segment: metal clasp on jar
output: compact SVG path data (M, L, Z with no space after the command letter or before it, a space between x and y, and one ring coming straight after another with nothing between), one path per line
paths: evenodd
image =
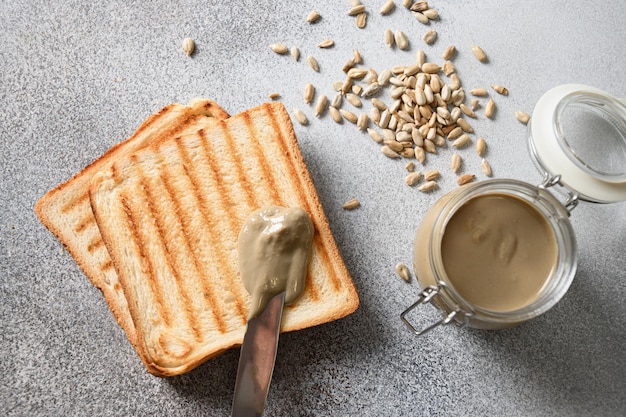
M473 311L463 309L459 306L450 309L450 312L447 312L433 304L436 309L441 312L443 316L440 320L419 330L407 317L410 312L418 307L427 303L432 303L434 297L440 294L441 290L446 287L446 284L440 281L437 286L428 286L421 291L416 302L401 313L401 319L411 332L418 336L422 335L441 325L446 325L453 322L460 327L467 325L469 317L473 316Z
M561 175L550 176L549 174L545 173L542 183L536 187L546 190L556 185L563 187L561 183ZM579 196L571 191L567 191L567 200L562 204L568 213L570 216L572 211L578 205L579 201Z

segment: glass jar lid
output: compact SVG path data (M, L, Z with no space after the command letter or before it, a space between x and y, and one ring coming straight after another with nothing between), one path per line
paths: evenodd
M544 94L537 103L528 126L529 144L531 153L541 168L551 177L559 177L561 184L584 200L602 203L626 201L626 102L619 100L600 90L586 85L569 84L555 87Z

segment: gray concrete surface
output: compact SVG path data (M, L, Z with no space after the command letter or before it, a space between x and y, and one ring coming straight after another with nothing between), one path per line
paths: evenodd
M550 87L570 82L587 83L625 98L626 3L619 1L429 1L442 18L425 27L399 4L388 17L377 14L382 1L363 1L369 11L367 26L359 30L348 13L350 2L206 1L25 1L0 3L0 228L0 414L7 416L228 416L239 351L232 350L181 377L161 379L148 375L100 296L62 246L36 219L32 205L48 190L66 180L114 144L129 136L145 117L171 102L186 102L195 97L213 98L232 114L264 102L270 92L279 92L287 108L301 107L312 123L294 128L338 244L360 294L361 306L357 313L340 321L282 336L266 416L622 416L626 411L626 207L624 203L602 206L583 204L571 215L579 244L579 271L567 295L546 314L519 327L497 332L446 327L416 339L398 318L419 292L416 283L406 284L393 274L396 262L411 263L412 240L420 219L437 198L454 188L454 176L444 174L439 192L425 195L404 185L404 163L382 157L377 145L348 122L338 126L326 115L318 119L302 99L303 84L312 82L319 92L332 96L332 82L344 79L340 68L357 47L363 56L365 68L381 69L413 62L417 48L423 48L430 60L441 63L441 52L451 43L460 50L454 61L466 89L496 82L509 87L509 97L495 96L499 108L493 121L480 114L473 127L489 144L488 156L496 176L538 183L541 179L527 152L524 127L512 116L517 109L531 112L537 99ZM281 41L319 59L322 72L314 73L305 62L272 53L267 45ZM385 28L404 30L411 40L408 52L387 48L382 41ZM426 166L447 172L450 150L445 149ZM190 58L183 54L180 43L186 35L195 39L198 51ZM482 65L471 56L470 45L481 44L491 59ZM420 38L429 28L438 30L438 41L429 47ZM347 213L340 204L356 196L363 206ZM473 149L464 150L468 172L477 168ZM309 26L304 18L315 8L323 18ZM326 37L336 41L333 49L321 50L315 46Z

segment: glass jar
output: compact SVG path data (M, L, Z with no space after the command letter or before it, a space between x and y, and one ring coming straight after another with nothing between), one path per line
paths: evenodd
M495 179L468 184L448 193L436 202L426 214L417 230L414 246L414 271L421 288L417 301L401 314L401 319L413 333L420 335L440 325L452 323L462 326L486 329L499 329L519 324L546 312L560 300L569 288L575 274L577 265L577 245L569 215L580 200L596 203L608 203L626 200L626 107L624 103L595 88L581 85L563 85L548 91L537 103L527 130L530 153L544 177L544 181L538 186L511 179ZM458 277L453 280L446 270L442 243L455 215L460 216L460 210L484 196L499 196L532 208L545 223L556 244L553 264L540 280L542 284L540 290L526 302L507 308L495 308L472 299L459 284ZM413 309L430 302L443 313L440 320L419 329L407 318ZM466 285L482 285L481 279L470 275L461 277ZM567 196L562 203L549 189L555 189ZM506 294L494 293L493 297L501 297ZM513 217L507 219L505 214L505 221L517 221Z

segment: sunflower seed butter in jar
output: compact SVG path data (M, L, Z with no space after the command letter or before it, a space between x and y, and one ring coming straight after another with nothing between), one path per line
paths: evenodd
M434 204L423 218L416 233L413 256L414 271L421 288L417 301L401 314L402 320L413 333L420 335L438 326L451 323L482 329L498 329L517 325L546 312L558 302L567 291L575 275L577 264L577 244L569 216L579 201L594 203L608 203L626 201L626 106L624 102L592 87L581 85L562 85L547 92L536 104L527 132L531 156L544 177L543 182L537 186L511 179L494 179L465 185L445 195ZM429 302L442 312L441 320L418 329L409 318L408 313Z

